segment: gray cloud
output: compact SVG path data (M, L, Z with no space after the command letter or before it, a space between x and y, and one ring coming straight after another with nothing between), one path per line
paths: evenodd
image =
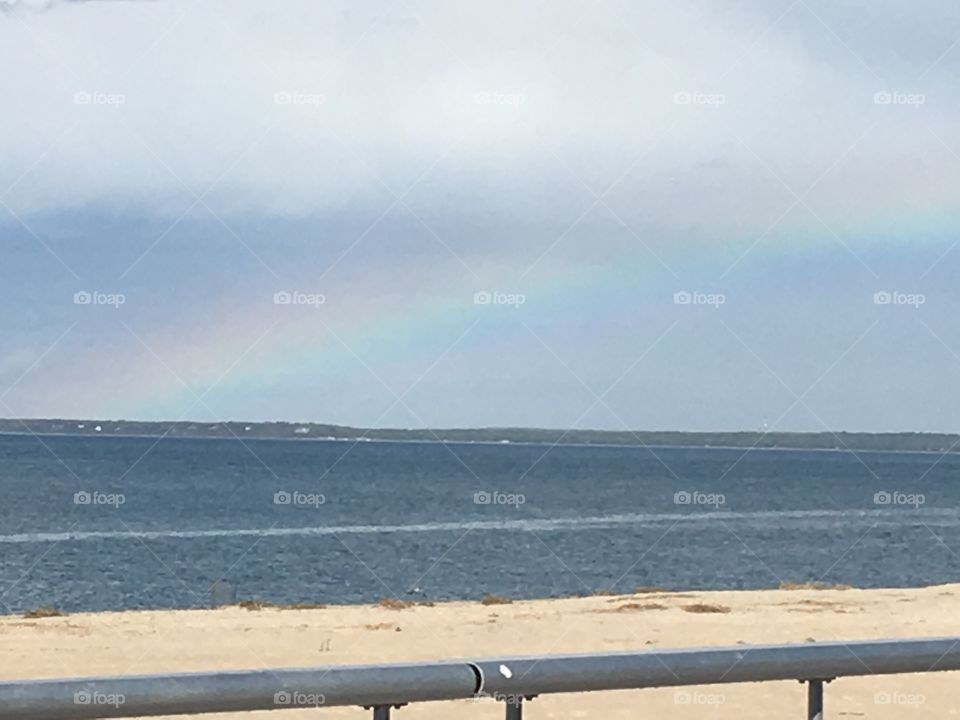
M103 2L114 3L139 2L154 2L157 0L0 0L0 13L11 13L19 11L30 12L42 12L50 10L62 5L77 5L89 3L99 3Z
M0 119L9 182L47 150L50 156L10 196L24 213L110 201L175 215L186 192L213 189L208 201L223 213L306 214L380 205L385 184L398 193L414 182L454 207L477 200L515 208L526 217L549 217L553 201L607 188L620 176L620 193L654 195L660 216L647 219L685 229L688 223L671 220L688 201L671 188L701 195L704 216L717 217L735 195L757 197L760 206L773 179L763 165L800 192L813 182L872 125L879 124L824 186L855 169L866 178L917 150L915 138L896 130L918 117L908 109L875 106L872 95L884 89L927 94L924 122L945 135L953 120L953 87L935 70L909 85L887 88L801 4L779 18L773 10L715 8L703 2L672 6L651 19L636 14L628 4L613 4L614 12L587 12L575 3L559 3L542 15L505 2L468 12L412 2L409 12L383 4L363 14L344 4L289 3L269 14L257 3L202 6L175 2L134 9L124 3L94 3L88 13L45 14L32 20L34 34L15 22L0 27L0 43L23 62L23 71L0 79L6 96L18 98L19 113ZM944 37L945 17L921 18L882 44L884 54L894 45L905 77L920 75L933 63L930 36ZM848 13L823 11L850 46L878 45L878 28L889 28L903 12L900 2L858 6L858 22ZM863 187L863 203L886 203L902 192L911 175L908 167ZM949 177L952 164L944 157L942 168L925 168ZM678 104L676 98L690 95L693 104Z
M373 317L416 318L425 311L451 314L482 286L530 293L525 315L486 315L517 355L474 348L436 386L425 380L418 397L422 416L438 424L574 422L590 397L567 400L572 377L513 317L523 317L595 389L607 388L674 318L682 325L611 401L633 427L751 427L777 418L795 399L717 319L721 317L798 393L839 357L845 361L815 389L813 405L834 428L946 428L956 416L952 403L932 411L952 358L914 317L869 302L876 290L927 291L931 300L918 315L951 346L951 256L960 171L957 108L958 10L943 3L916 14L906 2L675 2L652 11L629 1L446 4L415 0L393 3L172 1L160 3L92 2L0 20L0 47L17 70L0 76L0 89L12 109L0 114L0 198L92 287L129 289L127 312L160 335L236 307L219 296L250 287L267 298L277 282L257 257L286 281L324 277L324 290ZM15 378L71 316L58 302L77 289L74 279L0 206L6 244L0 273L14 308L1 327L32 351L3 352L0 372ZM336 420L372 421L382 400L362 367L329 402ZM306 416L316 399L299 384L327 380L313 375L276 390L282 410L258 395L257 416ZM717 283L731 299L720 313L693 315L669 302L675 289L710 290ZM451 320L448 336L408 365L376 367L396 387L428 366L465 329ZM75 343L98 350L115 323L110 315L85 315ZM843 355L875 318L882 321L887 345L924 351L891 353L879 339ZM40 375L23 382L22 408L52 386ZM801 406L787 418L793 428L822 429ZM222 398L231 416L244 416L250 393ZM53 335L26 338L27 315ZM121 326L115 358L131 351ZM443 401L459 387L468 395L461 404ZM137 295L160 301L138 311Z

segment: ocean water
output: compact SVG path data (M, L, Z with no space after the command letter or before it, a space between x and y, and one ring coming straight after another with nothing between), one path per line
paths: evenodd
M404 599L478 598L487 593L518 597L549 597L651 586L679 589L766 588L785 582L818 581L868 587L929 585L960 580L960 456L927 454L711 449L292 441L0 436L0 614L48 605L67 611L137 608L183 608L209 605L211 584L223 578L235 587L239 598L286 602L354 603L395 596Z

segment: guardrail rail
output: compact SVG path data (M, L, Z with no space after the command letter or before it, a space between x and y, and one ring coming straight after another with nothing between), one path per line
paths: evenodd
M104 718L185 715L313 707L359 706L372 711L374 720L389 720L392 710L411 703L491 697L504 703L507 720L521 720L525 701L544 694L790 680L808 683L808 720L823 720L823 683L844 677L960 670L960 637L700 648L599 654L533 656L428 663L334 666L312 668L57 679L0 682L0 720L93 720Z

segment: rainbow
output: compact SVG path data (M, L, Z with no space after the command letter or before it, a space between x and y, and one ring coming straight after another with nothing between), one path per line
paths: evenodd
M530 338L524 325L541 327L570 322L601 324L613 320L627 323L661 313L677 288L710 290L710 282L744 250L701 252L694 242L682 250L683 265L669 257L682 278L678 281L638 243L629 250L591 264L577 265L543 262L529 277L497 290L524 293L527 302L519 309L475 306L472 283L464 288L462 266L452 260L441 294L394 301L389 297L375 297L348 285L330 287L325 304L317 308L274 305L271 290L235 292L192 312L190 317L207 320L199 327L175 318L169 326L140 333L131 321L130 328L140 336L109 348L85 348L60 361L31 384L30 407L18 407L31 416L90 416L144 420L190 418L208 415L196 398L209 390L208 402L217 395L268 393L280 387L295 388L319 374L333 376L362 369L362 357L376 373L381 364L408 363L424 371L468 329L453 352L507 352L520 336ZM799 265L823 267L830 285L842 288L864 271L840 244L824 232L816 235L794 233L789 242L762 241L738 264L728 283L750 292L778 293ZM906 231L891 223L885 235L856 237L850 241L856 252L871 262L881 259L888 265L910 252L910 246L898 241ZM933 258L953 242L947 231L952 224L943 216L928 218L921 236ZM334 422L336 418L298 418Z

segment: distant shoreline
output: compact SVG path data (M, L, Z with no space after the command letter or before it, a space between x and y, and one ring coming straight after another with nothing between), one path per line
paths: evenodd
M198 439L218 439L402 443L484 445L504 445L673 449L758 450L909 453L960 453L960 435L940 433L779 432L740 431L722 432L562 430L535 428L469 428L435 429L360 428L314 423L264 422L239 422L203 423L192 421L120 421L56 419L22 419L0 418L0 436L100 437Z

